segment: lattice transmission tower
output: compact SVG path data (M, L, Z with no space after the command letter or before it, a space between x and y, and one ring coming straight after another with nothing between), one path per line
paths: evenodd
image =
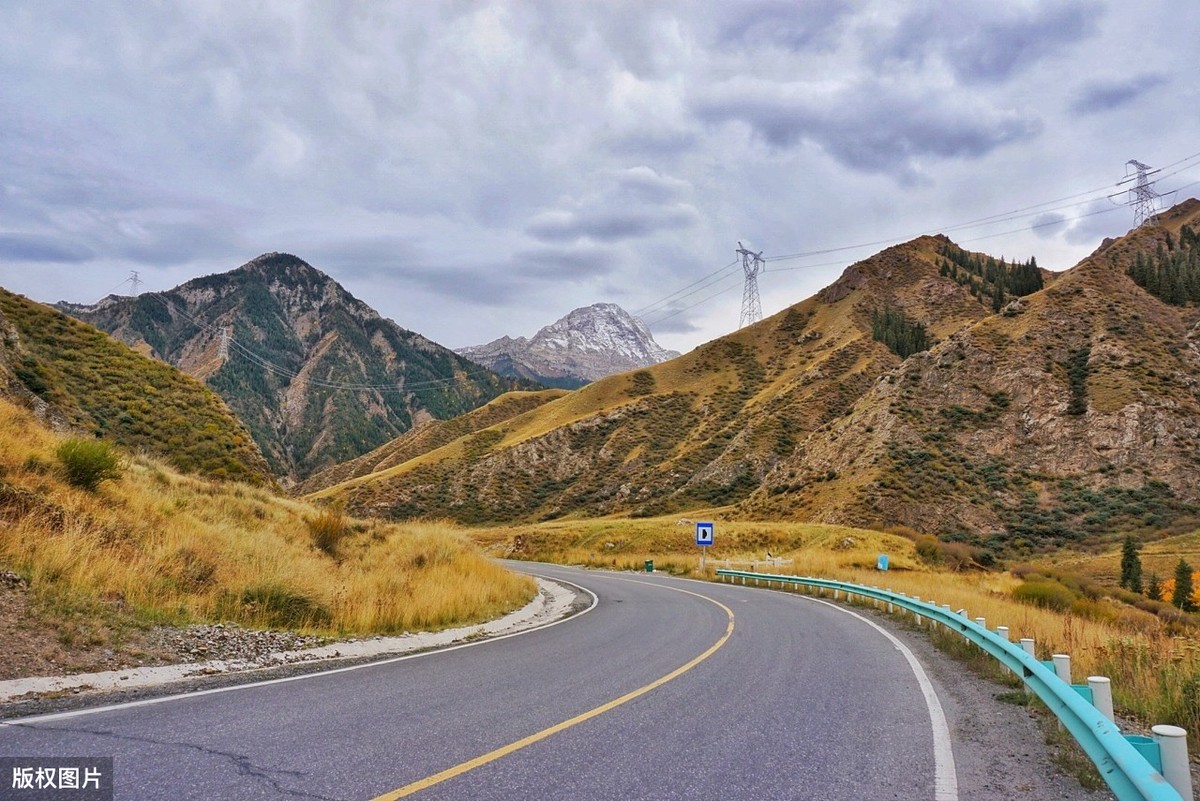
M765 262L762 256L762 251L755 253L746 249L739 240L736 253L741 257L745 278L739 328L759 321L762 317L761 304L757 281L757 274L765 270Z
M1135 216L1135 227L1156 223L1157 201L1161 196L1153 187L1153 182L1148 179L1160 170L1153 170L1148 166L1135 159L1126 162L1126 177L1117 186L1132 180L1136 181L1135 185L1128 190L1129 204L1133 207ZM1130 174L1130 167L1134 170L1134 174Z
M129 280L132 286L133 296L139 296L139 289L142 282L138 270L131 270L130 276Z
M218 358L223 364L229 360L230 328L227 326L221 328L221 338L219 343Z

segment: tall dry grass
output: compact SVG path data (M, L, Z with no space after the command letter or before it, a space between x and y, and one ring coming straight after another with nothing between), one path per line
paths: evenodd
M52 457L59 440L23 411L0 400L0 567L25 575L37 600L48 608L77 611L121 607L140 620L179 623L226 620L253 627L280 627L330 635L392 633L478 622L517 608L531 599L536 589L531 579L508 572L490 560L458 529L443 523L396 525L337 517L331 525L329 511L245 485L215 482L182 475L152 460L133 455L121 477L90 492L69 486L60 476ZM340 526L331 540L328 526Z

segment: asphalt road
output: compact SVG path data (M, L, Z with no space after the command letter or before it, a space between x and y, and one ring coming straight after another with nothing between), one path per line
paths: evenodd
M586 586L600 598L594 609L560 624L518 636L387 664L133 706L0 724L0 756L114 756L117 799L375 799L442 773L446 778L411 794L420 799L847 799L954 799L948 743L942 741L940 793L935 792L935 713L931 718L930 695L899 643L868 622L825 603L747 588L683 581L659 575L615 574L530 564L519 568ZM490 753L495 757L475 767L464 763ZM526 737L533 742L495 756Z

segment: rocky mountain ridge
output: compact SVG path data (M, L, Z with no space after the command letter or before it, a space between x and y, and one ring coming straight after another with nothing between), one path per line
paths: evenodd
M267 253L230 272L193 279L172 290L129 297L110 296L94 306L59 303L61 309L202 380L219 393L246 424L277 475L289 484L315 471L364 454L426 420L449 418L470 410L507 391L531 385L495 375L422 336L385 319L327 275L291 254ZM227 358L221 356L224 334L228 331Z
M530 379L546 386L573 389L607 376L657 364L680 355L659 346L644 323L613 303L598 303L573 310L558 321L542 328L531 338L505 336L486 344L458 349L459 354L503 375Z
M1120 239L1108 242L1048 287L912 356L868 390L845 416L817 432L763 477L763 487L747 505L760 513L799 512L817 520L904 525L948 535L1034 548L1099 537L1112 530L1170 529L1200 520L1200 495L1192 477L1200 463L1200 312L1193 306L1171 306L1135 285L1127 273L1139 254L1175 250L1181 229L1200 222L1200 202L1188 201L1161 216L1159 225L1136 229Z

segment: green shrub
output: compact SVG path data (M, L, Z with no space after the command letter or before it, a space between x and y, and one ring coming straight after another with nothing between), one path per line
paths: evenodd
M102 481L119 479L123 469L121 457L109 443L99 440L71 439L62 443L56 450L56 456L62 467L67 481L74 486L94 492Z
M1036 606L1062 612L1070 611L1077 598L1074 593L1065 586L1054 580L1047 579L1036 581L1027 581L1013 591L1013 596L1015 600Z

